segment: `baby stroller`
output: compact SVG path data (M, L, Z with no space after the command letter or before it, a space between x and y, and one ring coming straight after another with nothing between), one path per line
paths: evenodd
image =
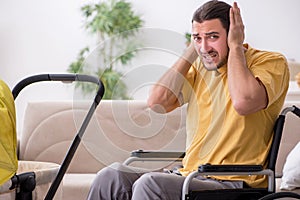
M25 200L38 199L42 198L32 193L38 185L46 184L49 189L45 199L52 199L57 191L60 183L75 153L87 126L96 108L100 102L104 93L104 87L101 81L96 77L87 75L71 74L41 74L28 77L19 82L13 89L12 92L4 82L0 80L0 155L0 199L10 199ZM16 118L14 100L22 89L31 84L42 81L51 81L72 82L76 81L93 83L98 85L98 89L93 102L85 118L68 151L62 164L60 165L52 163L36 162L18 161L17 152ZM50 189L49 184L51 184Z

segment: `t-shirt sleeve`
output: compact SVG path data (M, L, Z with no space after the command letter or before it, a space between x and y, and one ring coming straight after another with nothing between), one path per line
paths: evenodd
M254 76L260 80L266 89L268 97L268 107L278 100L281 96L285 94L288 88L289 82L289 71L286 59L283 55L276 53L267 53L263 55L260 58L253 62L249 68L252 72Z

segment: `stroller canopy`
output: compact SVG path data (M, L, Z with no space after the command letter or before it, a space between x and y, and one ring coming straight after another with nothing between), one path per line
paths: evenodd
M14 99L10 90L8 86L0 79L0 186L7 181L16 173L18 165L17 154L16 121L16 117Z

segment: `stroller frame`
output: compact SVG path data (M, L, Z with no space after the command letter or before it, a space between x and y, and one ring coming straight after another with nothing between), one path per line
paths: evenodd
M94 83L98 85L98 89L92 104L89 109L87 114L82 123L80 128L77 133L61 165L58 172L47 193L45 199L48 200L52 200L59 186L80 143L86 129L94 113L104 94L105 89L103 83L96 77L88 75L76 74L41 74L37 75L34 75L26 78L17 83L17 85L13 88L12 93L15 100L22 89L29 85L33 83L44 81L49 81L72 82L76 81L81 82L87 82ZM30 172L26 173L22 173L11 178L12 186L8 189L16 189L17 194L16 195L16 200L28 200L32 199L32 192L35 188L36 184L34 172Z

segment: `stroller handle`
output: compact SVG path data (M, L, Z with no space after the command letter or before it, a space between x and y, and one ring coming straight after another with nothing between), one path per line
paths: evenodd
M38 75L34 75L26 78L22 80L13 88L12 93L15 100L21 91L21 90L27 86L33 83L44 81L51 81L72 82L76 81L83 82L87 82L94 83L98 85L98 90L93 102L85 118L68 151L59 170L46 195L45 200L52 200L57 190L64 175L67 170L70 163L80 143L84 133L91 119L93 114L101 100L104 94L105 90L103 83L96 77L94 76L78 74L40 74Z
M78 74L40 74L38 75L34 75L26 78L22 80L13 88L12 92L14 99L16 99L22 89L29 85L33 83L44 81L51 81L72 82L77 81L80 82L88 82L98 84L99 88L95 97L95 101L98 105L104 93L104 88L103 84L97 77L88 75Z

